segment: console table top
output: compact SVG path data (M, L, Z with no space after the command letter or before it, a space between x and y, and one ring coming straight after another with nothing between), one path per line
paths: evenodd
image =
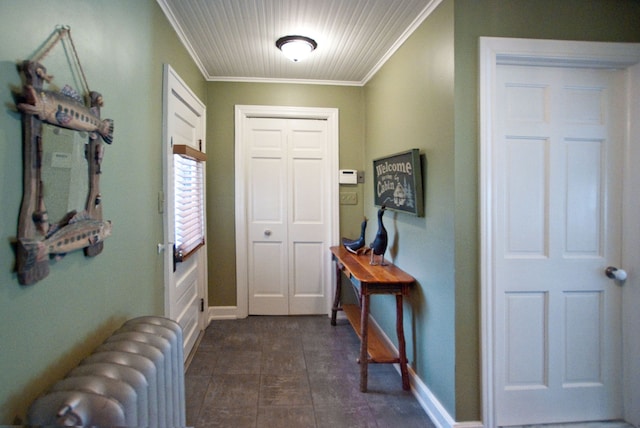
M348 251L342 246L334 246L330 248L333 255L334 259L343 265L342 271L349 277L353 276L357 280L363 284L385 284L389 285L394 284L411 284L416 281L413 277L385 259L386 265L370 265L370 256L364 255L357 255Z

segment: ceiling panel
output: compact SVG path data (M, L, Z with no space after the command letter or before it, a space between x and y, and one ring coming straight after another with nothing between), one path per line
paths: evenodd
M322 83L360 85L365 83L438 4L442 0L157 0L160 5L207 80L256 81L299 81L307 83ZM318 44L317 48L306 60L295 63L285 58L275 46L275 40L284 35L302 35L313 38Z

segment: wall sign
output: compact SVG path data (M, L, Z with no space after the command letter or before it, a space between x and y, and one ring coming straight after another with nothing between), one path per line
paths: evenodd
M387 209L409 213L420 217L424 215L423 191L422 186L422 171L419 149L412 149L408 151L373 160L374 188L374 202L376 206L385 205Z

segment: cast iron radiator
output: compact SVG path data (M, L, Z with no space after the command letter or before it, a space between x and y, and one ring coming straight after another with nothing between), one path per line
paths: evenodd
M28 424L35 425L86 426L175 427L185 427L185 403L182 329L176 322L165 318L148 316L130 319L91 354L46 393L34 401L28 411Z

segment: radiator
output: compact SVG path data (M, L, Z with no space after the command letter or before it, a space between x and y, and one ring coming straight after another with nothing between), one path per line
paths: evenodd
M129 320L77 366L68 373L66 377L53 385L50 390L35 400L30 407L27 416L29 425L88 426L173 427L184 427L186 423L184 380L184 363L182 330L178 324L166 318L146 316Z

